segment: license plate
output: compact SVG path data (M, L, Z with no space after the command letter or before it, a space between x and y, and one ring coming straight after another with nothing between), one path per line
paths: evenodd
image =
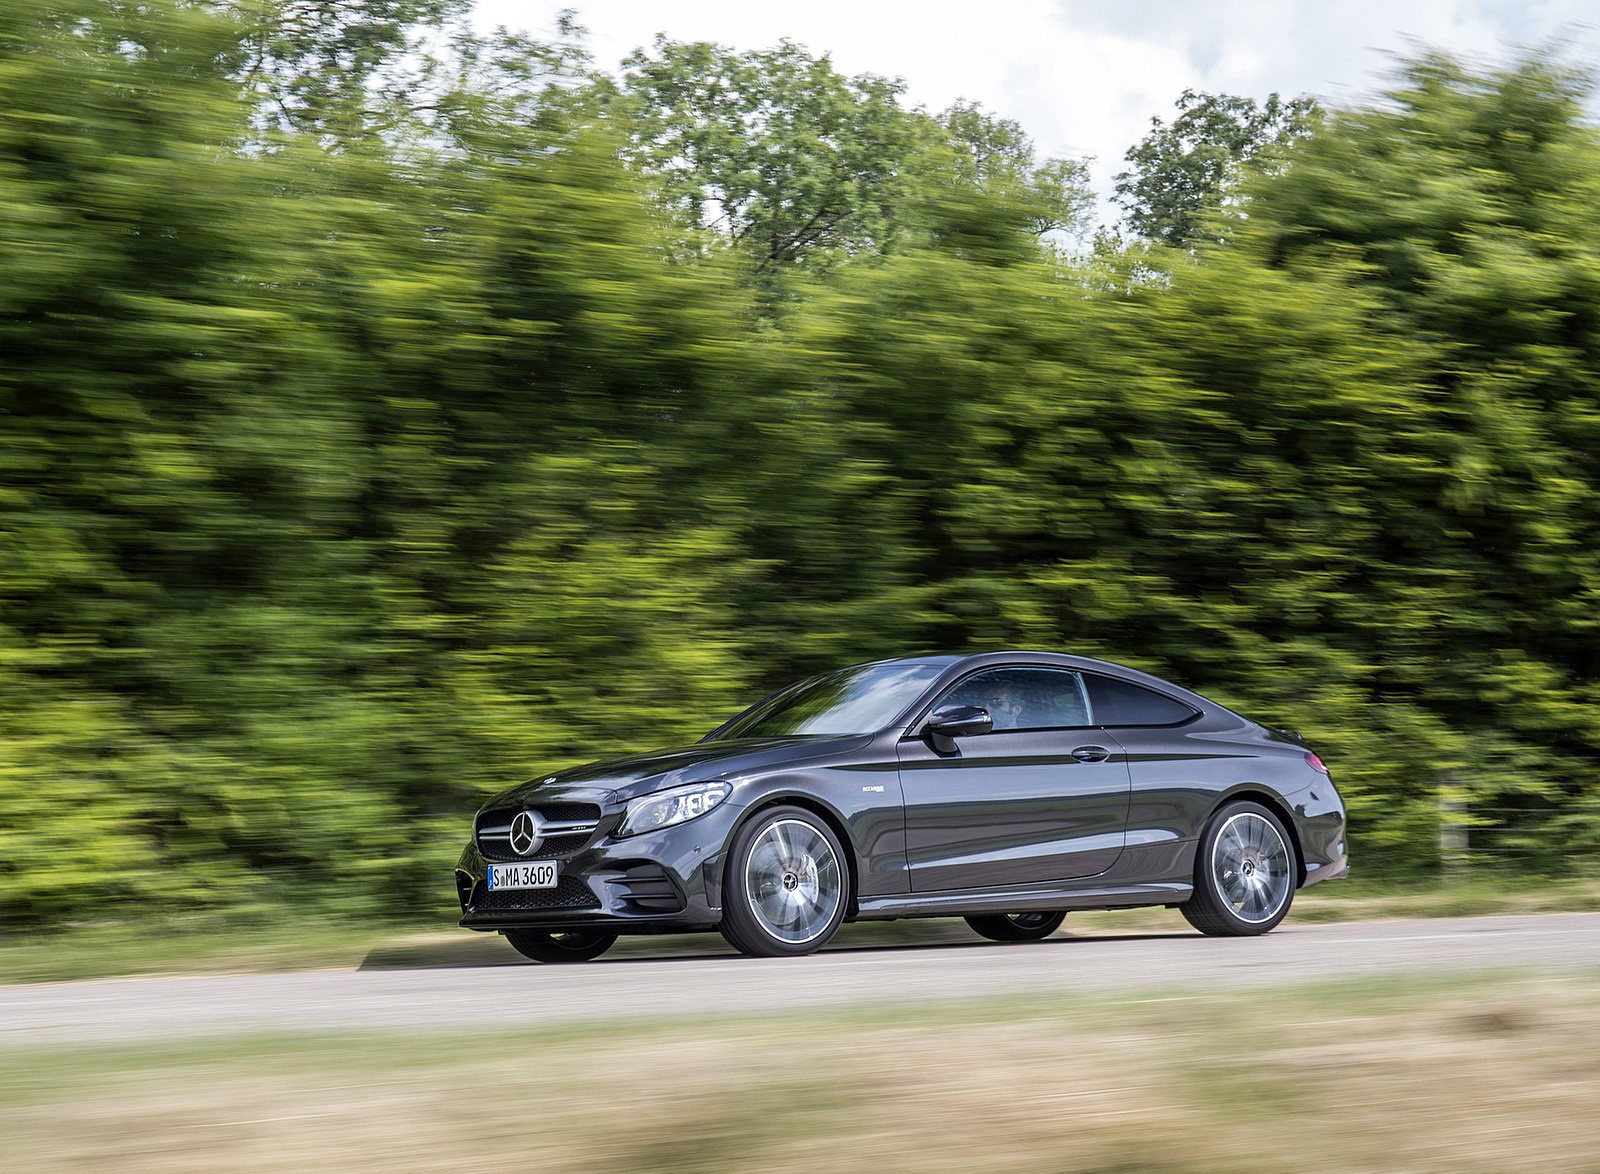
M534 862L490 865L487 886L490 891L516 889L530 889L553 888L557 882L557 869L554 861Z

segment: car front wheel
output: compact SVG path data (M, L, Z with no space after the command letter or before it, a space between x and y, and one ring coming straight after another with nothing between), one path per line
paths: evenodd
M1039 913L1018 913L999 915L967 916L964 921L978 934L993 941L1004 942L1019 942L1038 941L1055 932L1061 925L1065 916L1065 912L1043 912Z
M728 856L721 930L728 942L741 952L753 956L799 956L818 950L831 939L845 916L849 899L849 878L841 844L827 824L804 808L776 807L753 818L735 833Z
M1210 936L1246 936L1263 934L1278 924L1289 910L1298 879L1297 862L1292 841L1279 819L1264 807L1246 800L1225 805L1212 816L1200 841L1196 862L1194 895L1179 909L1192 926Z
M588 962L606 952L616 942L616 936L593 931L544 932L530 931L508 931L503 934L513 948L526 957L543 963Z

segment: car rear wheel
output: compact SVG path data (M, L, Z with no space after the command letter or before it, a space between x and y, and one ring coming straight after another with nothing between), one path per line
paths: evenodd
M1020 942L1040 940L1055 932L1061 925L1065 916L1064 912L1031 912L997 915L971 916L964 918L970 928L983 937L1000 942Z
M779 806L761 814L740 828L731 842L725 878L722 934L740 952L754 956L796 956L814 952L830 940L843 920L849 901L849 878L840 842L826 823L806 809Z
M1289 910L1298 879L1298 866L1292 840L1278 817L1257 803L1242 801L1226 804L1213 815L1202 837L1196 857L1194 895L1179 908L1192 927L1213 936L1244 936L1264 934L1279 923Z
M606 952L616 942L616 936L595 931L540 932L536 931L508 931L503 934L513 948L526 957L544 963L582 962L591 960Z

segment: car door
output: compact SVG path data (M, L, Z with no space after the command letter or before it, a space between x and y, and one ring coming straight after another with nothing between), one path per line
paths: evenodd
M1109 868L1123 851L1131 782L1121 746L1089 725L1089 710L1080 675L1070 670L1027 666L985 668L954 684L932 706L979 705L990 711L996 726L990 733L960 737L949 754L915 734L902 739L897 749L906 817L908 866L913 892L931 892L1010 885L1047 884L1098 874Z
M1094 721L1109 741L1123 749L1132 785L1127 844L1146 845L1191 837L1198 831L1194 823L1210 803L1208 799L1242 777L1237 747L1213 737L1193 737L1198 710L1185 701L1156 692L1141 685L1099 673L1082 673Z

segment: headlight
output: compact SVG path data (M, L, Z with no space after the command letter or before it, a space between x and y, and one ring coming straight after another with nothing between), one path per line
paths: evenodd
M711 782L677 788L649 795L630 802L614 835L620 838L679 824L696 818L708 812L727 798L732 791L732 785L726 782Z

